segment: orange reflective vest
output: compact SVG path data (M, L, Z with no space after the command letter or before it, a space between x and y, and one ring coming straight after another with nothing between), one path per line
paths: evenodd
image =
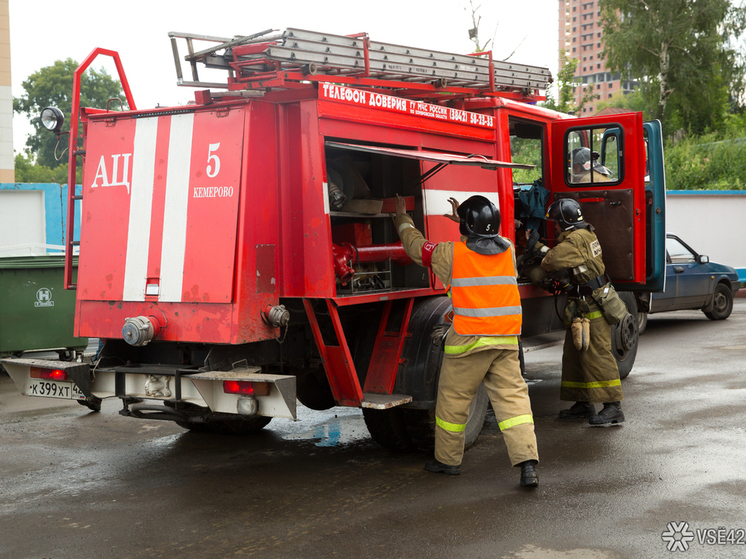
M482 255L470 250L464 242L453 242L453 263L451 293L454 312L453 326L456 333L462 335L505 336L520 336L522 321L522 308L516 279L512 248L498 255Z

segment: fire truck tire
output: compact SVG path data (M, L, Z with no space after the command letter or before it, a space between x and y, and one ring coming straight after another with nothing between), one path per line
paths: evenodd
M635 298L633 293L627 292L619 292L619 296L623 300L627 307L629 314L623 321L611 327L611 341L612 353L616 360L619 371L620 379L626 378L632 369L635 361L638 348L639 336L639 315Z
M399 370L394 391L398 393L412 395L414 400L419 403L420 408L392 408L387 410L363 409L365 421L372 438L383 447L393 450L403 452L419 449L432 450L434 443L435 417L433 408L436 400L439 371L443 356L443 345L434 343L431 336L434 326L445 323L444 318L450 311L452 307L449 297L439 296L418 301L413 308L408 330L409 335L402 351L404 366ZM466 428L465 447L471 446L479 436L485 420L489 399L485 388L481 386L472 404Z
M372 437L376 443L385 448L399 452L407 452L417 450L407 431L405 418L403 409L396 407L390 409L382 410L378 410L370 408L363 408L363 414L366 425Z
M322 368L318 372L308 369L296 369L291 372L296 375L296 398L305 406L314 410L326 410L337 405L328 382L325 377L321 378L318 376L326 374Z
M407 430L416 448L427 450L432 450L434 446L435 414L433 410L425 410L403 409L407 420ZM489 404L489 398L484 385L480 385L478 392L471 404L465 432L465 450L471 447L477 440L483 428Z
M377 410L364 408L363 413L367 427L372 437L377 443L385 448L399 452L408 452L418 450L432 451L434 447L435 410L427 410L400 408L394 408L386 410ZM489 404L489 398L485 387L481 385L471 405L465 431L465 449L471 447L476 441L483 427Z

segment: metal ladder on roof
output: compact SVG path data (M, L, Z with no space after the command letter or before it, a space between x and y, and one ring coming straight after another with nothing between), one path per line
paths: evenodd
M179 86L239 88L256 89L265 88L279 74L309 81L328 81L350 79L364 80L365 85L395 88L416 85L442 90L462 88L486 92L545 90L553 80L548 68L493 60L490 52L473 55L461 55L371 41L366 34L344 36L289 28L282 32L268 30L252 35L232 39L183 33L170 33ZM227 70L230 76L226 83L203 82L199 80L198 63L206 68ZM193 80L185 80L182 72L177 39L186 40L188 53L184 58L191 67ZM196 41L219 43L195 52Z

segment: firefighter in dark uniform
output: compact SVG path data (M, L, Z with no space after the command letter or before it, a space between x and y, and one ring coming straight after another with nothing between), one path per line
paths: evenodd
M460 223L461 241L433 243L424 238L407 214L404 199L397 196L395 224L407 254L415 263L431 268L444 285L450 287L454 310L454 320L445 337L444 358L440 373L436 406L435 459L425 463L426 471L454 475L459 474L464 450L464 434L470 406L482 382L487 390L513 466L521 467L520 485L533 488L538 485L537 463L538 455L533 419L527 386L520 372L518 344L522 321L522 310L517 286L514 249L509 240L499 236L500 216L498 208L484 196L473 196L460 205L454 198L449 200L453 208L451 219Z
M565 339L562 362L561 400L576 402L573 406L560 412L560 419L588 418L591 425L598 425L624 422L624 416L619 402L624 398L616 360L611 353L611 327L604 317L600 308L590 295L607 282L600 244L591 225L584 221L579 203L572 199L559 199L549 206L546 219L555 221L559 234L557 245L546 253L541 263L541 268L550 274L564 271L569 273L570 288L565 313L565 324L580 316L589 320L589 344L587 349L577 350L569 327ZM595 403L603 403L603 409L596 415Z

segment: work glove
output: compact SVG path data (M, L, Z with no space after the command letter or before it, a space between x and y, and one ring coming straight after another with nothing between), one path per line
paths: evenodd
M431 333L431 337L432 341L435 346L439 346L442 344L445 337L450 327L450 324L439 324L434 327Z
M578 351L583 351L588 349L590 340L590 319L583 317L577 317L572 321L571 329L573 344Z

